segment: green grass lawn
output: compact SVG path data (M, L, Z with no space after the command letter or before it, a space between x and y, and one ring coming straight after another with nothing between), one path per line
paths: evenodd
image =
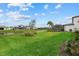
M50 32L42 31L38 31L38 33L34 36L29 37L31 36L16 35L18 34L12 35L8 35L0 36L0 55L9 56L49 56L50 54L50 56L54 55L58 55L59 53L60 47L63 42L67 40L69 40L73 38L72 33L68 32Z

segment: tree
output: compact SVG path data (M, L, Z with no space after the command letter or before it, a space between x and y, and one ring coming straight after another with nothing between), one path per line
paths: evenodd
M31 20L30 24L29 22L30 29L34 29L35 27L35 23L36 23L35 19L33 20Z
M52 21L48 21L47 25L49 25L49 29L52 29L53 25L54 25Z

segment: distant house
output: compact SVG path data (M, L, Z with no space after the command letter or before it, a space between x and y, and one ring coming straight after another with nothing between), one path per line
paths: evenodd
M14 27L13 30L20 29L30 29L30 26L19 25L19 26Z
M73 23L64 25L64 31L73 32L77 31L78 29L79 31L79 16L76 16L72 17L72 22Z
M19 25L14 27L6 26L0 26L0 30L12 30L23 29L30 29L30 26Z
M52 27L54 31L59 31L57 32L61 31L64 31L64 29L63 25L59 24L57 24Z
M0 25L0 30L9 30L13 29L13 27L1 26Z

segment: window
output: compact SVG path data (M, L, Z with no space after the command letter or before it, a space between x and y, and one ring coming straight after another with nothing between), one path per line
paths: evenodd
M72 32L72 29L68 30L71 32Z

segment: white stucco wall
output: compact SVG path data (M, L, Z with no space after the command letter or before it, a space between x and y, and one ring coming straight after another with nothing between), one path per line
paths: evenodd
M75 17L77 18L74 18L74 25L77 31L78 29L79 31L79 17Z
M65 25L64 27L64 31L65 31L69 32L70 30L71 29L72 29L72 33L73 31L74 33L75 29L74 25Z
M73 32L77 30L79 30L79 16L77 17L73 17L73 21L72 19L73 23L71 23L75 25L65 25L64 27L64 31L70 31L71 28Z
M11 30L13 28L8 28L10 27L6 28L5 26L4 30Z

